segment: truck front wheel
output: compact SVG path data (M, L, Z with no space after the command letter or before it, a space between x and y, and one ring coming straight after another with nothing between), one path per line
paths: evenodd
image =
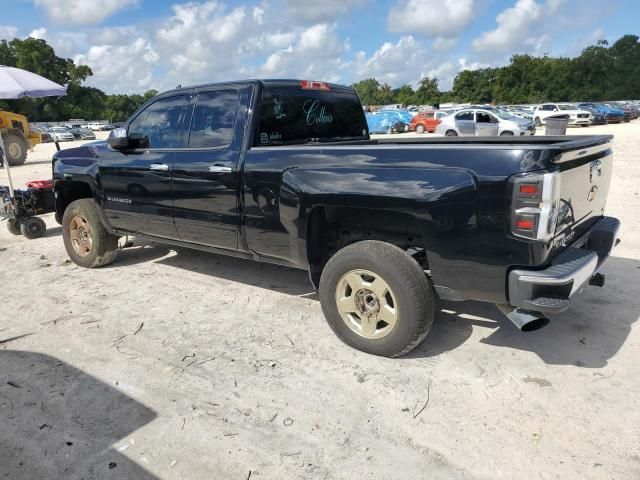
M420 343L430 330L435 314L435 294L430 282L422 268L411 256L396 246L381 241L362 241L350 245L338 251L328 262L322 272L319 291L322 308L329 325L338 337L347 344L359 350L380 356L395 357L406 354Z
M69 204L64 212L62 224L64 245L67 252L72 261L82 267L91 268L103 266L112 262L115 258L118 246L118 237L107 232L100 220L95 202L90 199L80 199Z

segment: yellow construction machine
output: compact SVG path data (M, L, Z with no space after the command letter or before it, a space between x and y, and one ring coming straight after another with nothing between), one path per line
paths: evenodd
M6 156L10 166L15 166L23 164L26 160L27 152L32 146L43 141L42 134L32 130L26 117L22 115L0 110L0 132L5 148Z

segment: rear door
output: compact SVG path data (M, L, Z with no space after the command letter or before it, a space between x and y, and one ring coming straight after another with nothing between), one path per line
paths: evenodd
M459 112L454 114L455 125L457 130L460 135L471 136L475 135L475 129L474 112L470 110Z
M252 86L242 85L228 85L198 92L190 128L188 148L177 153L173 165L173 202L175 223L181 239L193 243L227 249L236 249L238 244L239 213L238 208L239 176L239 160L244 138L244 127L250 93Z
M111 225L122 230L166 238L178 238L173 219L173 212L171 178L171 168L176 151L186 148L188 129L188 120L191 114L191 99L187 93L173 96L163 97L150 104L130 121L128 127L128 135L132 142L131 148L124 150L116 150L110 149L101 162L100 173L103 207Z

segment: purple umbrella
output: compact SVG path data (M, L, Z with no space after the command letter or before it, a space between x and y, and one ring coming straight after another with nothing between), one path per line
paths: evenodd
M0 99L36 98L40 97L57 96L61 96L66 95L66 87L61 86L43 77L28 71L16 68L0 65ZM9 163L4 154L4 144L0 134L0 164L4 164L8 177L10 198L13 198L13 186L10 172Z
M66 87L61 86L43 77L28 71L16 68L0 65L0 99L15 99L27 97L35 98L39 97L56 96L61 96L66 95Z

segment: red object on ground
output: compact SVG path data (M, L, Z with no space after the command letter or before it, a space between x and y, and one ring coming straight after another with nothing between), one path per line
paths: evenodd
M28 188L43 190L50 190L53 188L53 184L52 180L37 180L35 181L31 181L26 184Z

